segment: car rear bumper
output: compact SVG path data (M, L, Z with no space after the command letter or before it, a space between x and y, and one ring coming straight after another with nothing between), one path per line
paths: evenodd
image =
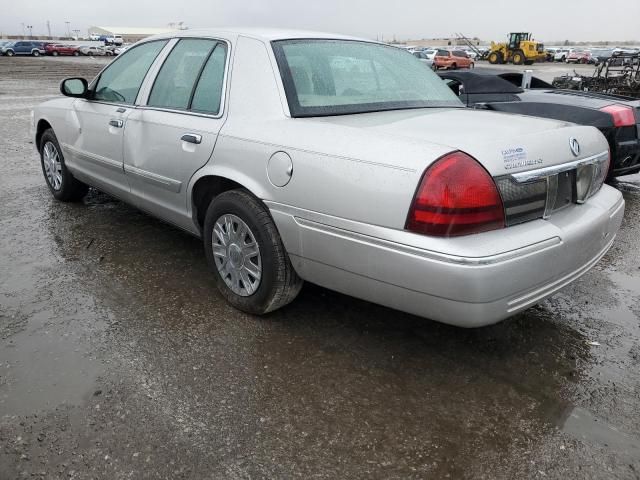
M300 212L267 201L295 268L303 279L344 293L410 313L462 327L478 327L495 323L539 302L584 274L603 257L611 246L622 221L624 201L617 190L605 185L600 192L586 203L557 213L548 220L537 220L503 230L450 239L435 239L407 232L368 226L364 228L342 228L353 222L322 218L310 212Z

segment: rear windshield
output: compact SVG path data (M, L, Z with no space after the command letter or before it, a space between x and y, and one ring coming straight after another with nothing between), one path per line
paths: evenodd
M290 110L293 117L339 115L391 110L436 107L462 107L461 102L438 76L425 64L409 53L398 48L379 44L356 41L303 39L272 42L285 89Z

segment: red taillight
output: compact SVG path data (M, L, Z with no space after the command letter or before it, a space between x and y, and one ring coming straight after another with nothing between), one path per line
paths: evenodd
M425 171L409 212L406 228L414 232L437 236L457 236L504 228L505 222L503 204L497 188L491 176L476 160L462 152L455 152L442 157Z
M635 118L633 108L624 105L614 104L599 109L604 112L608 113L612 116L615 127L634 126L636 122L635 123Z

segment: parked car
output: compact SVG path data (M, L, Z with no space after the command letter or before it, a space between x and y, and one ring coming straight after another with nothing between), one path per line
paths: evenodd
M586 50L575 50L568 55L565 61L568 63L585 64L594 63L594 60L590 51Z
M421 52L424 54L424 55L428 60L435 61L435 58L437 51L436 49L426 49Z
M434 70L435 70L435 65L434 61L429 59L427 55L422 51L414 51L416 52L412 52L412 55L417 58L424 63L430 68Z
M114 54L111 51L106 49L105 47L89 46L80 46L79 51L82 55L89 56L110 56Z
M447 51L449 50L438 49L434 58L434 62L437 69L441 69L441 68L454 70L460 68L474 68L474 62L467 56L465 52L459 50Z
M570 48L571 49L559 49L554 56L554 61L558 62L562 62L564 63L570 54L573 53L574 49Z
M624 97L572 90L560 90L534 76L532 83L532 89L524 90L519 86L522 82L522 73L509 73L500 75L480 74L473 72L441 72L440 75L467 106L484 108L496 111L523 114L572 122L596 127L603 133L608 142L612 160L609 178L640 172L640 100Z
M557 48L549 47L550 48L545 48L546 60L550 62L554 60L555 54L556 54L558 50Z
M4 55L8 56L21 55L30 55L36 57L45 54L44 46L43 42L23 41L15 41L8 44L1 48L0 52Z
M119 55L129 49L131 45L127 44L124 45L119 47L116 47L113 51L113 52L115 55Z
M77 46L72 45L58 44L46 44L44 49L46 54L54 56L63 55L70 55L77 56L81 54Z
M592 49L591 52L592 58L594 63L599 64L605 61L610 58L613 54L614 50L609 48L604 48L602 49Z
M53 197L64 202L83 198L90 184L202 238L206 256L221 295L239 310L263 315L294 300L304 280L370 301L451 324L474 327L497 322L541 301L588 271L610 248L622 221L624 201L620 191L603 184L609 163L608 143L598 129L552 120L467 109L443 82L419 60L394 47L350 37L317 33L249 29L233 31L202 30L160 35L143 40L115 59L91 82L75 77L61 82L63 96L35 107L32 125L45 179Z

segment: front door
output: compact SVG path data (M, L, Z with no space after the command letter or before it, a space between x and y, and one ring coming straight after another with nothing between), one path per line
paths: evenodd
M125 129L124 168L138 206L166 220L184 228L189 228L192 219L187 215L188 200L186 194L188 183L195 172L206 164L211 156L222 124L222 98L227 52L226 44L211 39L181 39L173 48L158 73L145 105L140 106L128 117Z
M70 121L69 143L62 146L70 168L79 178L96 187L121 198L128 199L130 190L123 168L123 160L124 128L128 118L134 109L137 95L146 74L155 59L167 41L156 41L142 44L126 52L102 72L91 87L90 99L80 99L75 101Z

